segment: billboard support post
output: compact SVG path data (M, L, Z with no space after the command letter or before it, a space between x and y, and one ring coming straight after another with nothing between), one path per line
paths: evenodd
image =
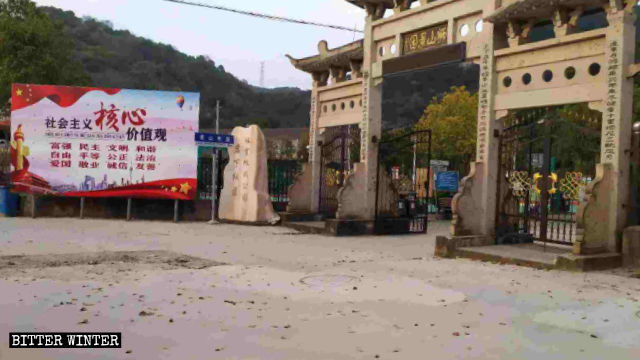
M80 219L83 219L84 217L85 198L86 197L81 197L80 200Z
M30 199L31 197L31 217L34 218L36 217L36 203L35 194L31 194Z
M174 201L174 217L173 221L177 223L178 221L179 201L180 200L176 199Z
M215 147L212 151L212 212L211 219L209 223L212 224L217 224L217 211L216 202L218 201L217 196L217 180L218 176L217 171L218 159L217 157L218 155ZM221 101L217 100L216 105L216 134L220 133L219 132L219 120L220 102Z
M132 202L132 198L127 198L127 211L126 220L129 221L131 220L131 214Z
M217 199L217 164L218 166L217 157L217 149L214 148L212 152L212 207L211 220L208 222L211 224L216 224L218 223L216 219L217 217L217 209L216 205Z

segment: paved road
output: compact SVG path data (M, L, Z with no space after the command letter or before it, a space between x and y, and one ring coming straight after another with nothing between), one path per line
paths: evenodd
M611 273L568 273L478 262L462 259L449 260L432 258L435 234L447 233L447 223L431 224L430 235L334 238L300 234L285 228L192 223L130 222L101 220L0 218L0 359L404 359L640 359L640 280ZM122 331L123 349L16 350L8 348L8 331ZM202 269L188 268L189 260L178 257L172 261L136 261L124 255L121 259L91 260L89 252L163 250L226 263ZM10 261L5 255L27 255Z

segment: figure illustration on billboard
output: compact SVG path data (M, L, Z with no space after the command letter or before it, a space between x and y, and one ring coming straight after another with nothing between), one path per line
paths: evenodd
M13 134L13 138L10 143L10 164L14 167L14 171L10 174L12 183L14 183L14 189L21 191L34 187L39 188L41 192L48 193L51 188L48 182L40 176L28 172L30 164L27 158L30 154L29 147L25 145L25 138L22 129L22 124L19 124Z
M177 97L176 102L176 103L181 110L182 110L183 104L184 106L185 101L184 97L181 95Z

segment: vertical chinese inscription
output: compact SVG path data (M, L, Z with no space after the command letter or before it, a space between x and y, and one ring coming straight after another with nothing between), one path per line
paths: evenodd
M229 150L232 154L233 163L232 186L232 191L231 193L232 197L236 197L240 196L244 202L248 201L249 183L249 170L250 166L249 161L251 150L251 139L248 136L244 139L238 139L237 143Z
M369 118L368 98L369 76L368 70L363 72L363 76L362 105L362 119L360 124L361 134L361 162L365 162L367 154L368 148L368 134L369 124L368 116Z
M482 163L485 159L486 141L489 117L489 99L490 77L491 68L490 63L491 49L488 43L483 45L480 69L479 100L478 122L477 139L477 161Z
M617 40L613 40L608 43L607 76L607 86L606 107L604 123L604 130L603 157L602 162L613 162L617 150L616 148L617 120L619 112L619 104L621 93L621 89L618 78L620 74L622 61L621 60L620 47Z
M310 121L309 148L308 153L309 151L309 162L312 162L314 158L316 142L316 121L317 108L316 110L317 102L317 96L315 91L311 98L310 117Z

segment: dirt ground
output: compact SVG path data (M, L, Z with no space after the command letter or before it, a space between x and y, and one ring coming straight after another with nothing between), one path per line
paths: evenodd
M448 223L430 223L429 235L347 237L339 238L300 234L287 228L140 221L57 219L0 218L0 359L391 359L640 359L640 280L629 276L630 271L579 273L540 270L459 259L433 259L435 235L447 232ZM52 331L122 332L122 349L8 349L10 331Z

